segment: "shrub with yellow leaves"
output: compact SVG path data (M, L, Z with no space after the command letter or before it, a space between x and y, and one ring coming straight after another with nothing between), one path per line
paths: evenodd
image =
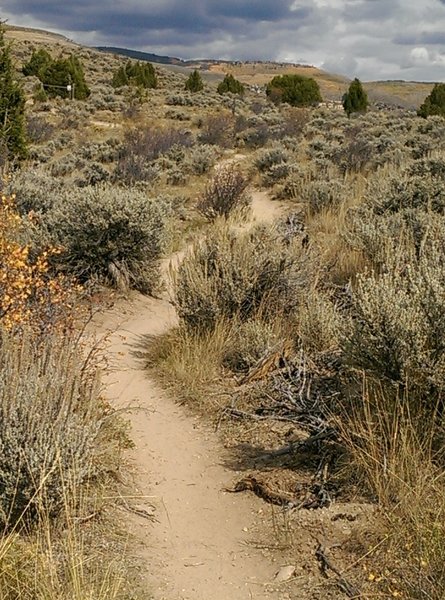
M0 324L7 329L25 325L40 330L45 329L62 321L67 322L62 316L67 317L71 307L70 300L79 290L79 286L72 286L68 279L62 275L50 276L49 258L61 250L54 248L49 248L37 256L33 256L29 246L21 241L26 223L26 219L32 220L32 215L21 217L16 210L15 195L1 195L0 200Z

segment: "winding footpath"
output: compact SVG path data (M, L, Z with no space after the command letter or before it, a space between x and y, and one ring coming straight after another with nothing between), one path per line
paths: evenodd
M223 466L225 452L215 434L207 425L163 391L144 368L143 351L151 337L161 335L178 322L168 295L156 299L133 293L97 317L95 325L97 335L107 335L105 352L108 368L105 380L107 397L116 408L136 406L137 410L131 411L132 438L136 446L130 453L137 486L135 503L141 506L156 506L155 521L150 521L129 512L130 529L138 543L135 553L144 566L147 600L259 600L280 599L279 593L270 586L277 568L248 542L264 507L262 501L249 494L232 494L222 491L233 483L234 472ZM272 221L280 211L279 204L271 202L263 192L253 192L253 214L256 221ZM162 269L167 279L169 260Z

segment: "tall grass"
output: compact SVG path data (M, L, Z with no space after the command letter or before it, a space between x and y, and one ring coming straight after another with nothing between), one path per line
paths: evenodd
M99 522L101 512L100 485L111 485L109 473L118 468L123 435L116 415L101 397L100 374L93 352L87 353L78 334L61 335L56 332L37 336L23 329L17 333L1 331L0 346L0 600L99 600L123 598L123 562L105 549L100 525L93 529L90 520ZM86 501L86 490L93 500Z
M443 600L445 592L445 483L443 446L437 444L438 435L443 439L443 432L438 413L434 414L409 401L407 392L402 397L396 393L391 394L380 383L364 380L362 401L348 410L348 418L344 414L340 422L343 437L349 450L352 467L361 482L361 488L366 489L379 503L387 537L386 552L376 559L377 568L381 570L381 597L401 597L413 599Z

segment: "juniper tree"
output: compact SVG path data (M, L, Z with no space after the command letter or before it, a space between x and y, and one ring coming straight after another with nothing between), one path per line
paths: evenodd
M343 107L348 116L355 112L361 113L365 113L369 105L367 94L364 89L359 79L355 78L351 83L349 87L348 92L344 94L343 99Z
M25 112L25 98L24 93L15 76L15 70L12 62L11 51L11 45L5 42L3 24L0 24L0 141L1 145L9 157L23 159L26 155Z
M218 93L222 94L230 92L236 94L243 95L245 90L243 84L238 80L231 74L227 74L217 88Z
M420 107L417 112L418 116L426 118L431 115L436 115L440 116L445 117L445 83L436 83L433 88L431 92Z
M185 84L185 89L193 92L197 92L202 90L204 86L202 78L198 70L195 69L190 75Z
M314 105L322 101L320 90L317 82L312 78L294 74L288 74L274 77L269 83L266 88L267 95L273 102L285 102L293 106L302 107Z

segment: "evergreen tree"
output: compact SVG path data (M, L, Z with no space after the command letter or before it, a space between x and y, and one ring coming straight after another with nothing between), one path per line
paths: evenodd
M152 64L148 62L137 62L127 61L126 65L122 67L122 66L113 74L112 85L116 88L129 85L146 89L157 87L157 78L155 70Z
M204 87L203 81L199 71L195 69L190 75L185 84L185 89L192 92L196 92L201 91Z
M217 88L218 93L222 94L230 92L236 94L243 95L245 90L243 84L239 81L231 74L227 74Z
M355 78L351 83L349 87L348 92L344 94L343 99L343 106L345 111L349 117L352 113L356 112L361 113L365 113L369 105L368 98L366 93L359 79Z
M70 97L70 92L67 88L68 85L74 85L74 97L79 100L84 100L90 95L90 91L86 83L82 66L78 58L74 56L67 58L61 58L52 61L44 69L41 73L40 78L48 95L51 97L59 96L65 98Z
M418 116L426 118L431 115L436 115L440 116L445 117L445 83L438 83L434 85L432 92L427 96L424 102L420 107L417 112Z
M47 51L43 49L39 49L38 51L34 51L29 61L22 66L22 71L25 76L36 76L40 78L41 75L45 69L52 61L52 57Z
M114 74L111 83L114 88L117 88L122 87L128 85L129 82L126 70L122 65Z
M266 88L266 93L270 99L276 102L285 102L293 106L302 107L311 106L322 101L320 90L318 84L314 79L295 74L286 74L288 75L276 76L270 81Z
M22 89L19 85L15 78L15 70L12 62L10 44L5 43L3 26L0 22L0 141L10 156L21 159L26 156L25 113L25 97Z
M71 97L71 93L67 88L68 85L74 85L74 97L79 100L84 100L90 95L90 91L86 83L83 68L79 59L73 55L67 58L61 57L55 60L43 49L33 53L29 62L24 65L22 70L25 75L34 75L39 78L43 85L45 92L51 97L59 96L65 98Z

